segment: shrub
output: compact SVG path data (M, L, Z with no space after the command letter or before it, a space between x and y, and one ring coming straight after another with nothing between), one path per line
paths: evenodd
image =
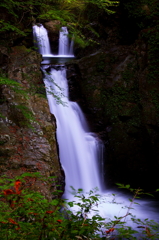
M48 200L40 193L31 189L28 185L28 178L31 184L35 184L39 179L44 182L53 181L54 178L45 179L37 173L32 174L26 173L13 179L8 179L5 176L0 178L0 198L1 202L0 223L0 239L3 240L25 240L42 240L46 239L51 240L96 239L140 239L133 234L139 231L134 230L129 226L125 226L125 221L123 221L127 215L131 215L129 211L134 200L130 201L130 205L125 215L114 220L109 221L99 216L94 207L98 205L99 199L99 195L90 190L87 198L83 193L81 188L76 192L73 188L75 199L79 200L67 201L58 197L58 195L62 193L59 190L53 193L54 198L52 200ZM142 239L157 239L159 238L157 225L152 222L147 220L143 222L139 219L133 218L131 219L137 224L139 229L142 234ZM94 209L95 213L91 216L89 216L90 211ZM138 189L134 196L141 193ZM126 185L127 189L130 185ZM124 188L125 186L119 185Z

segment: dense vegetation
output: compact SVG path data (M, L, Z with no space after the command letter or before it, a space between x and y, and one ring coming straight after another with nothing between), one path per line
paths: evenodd
M10 1L3 0L0 4L0 11L2 12L1 16L0 25L0 32L5 34L8 30L13 34L19 35L19 37L26 36L31 30L30 25L38 21L56 20L60 21L61 25L65 25L69 24L70 29L71 33L78 36L79 39L82 39L81 44L83 43L84 37L81 32L80 29L88 24L87 28L91 28L89 24L91 18L93 13L93 18L99 15L103 11L109 14L115 12L111 9L119 4L117 1L113 1L107 0L108 1L100 0L97 1L93 0L49 0L44 1L40 0L36 1L32 0L22 1L14 1L10 0ZM13 39L16 36L12 36Z
M131 212L132 206L136 198L143 193L142 189L133 189L128 185L124 186L119 184L120 187L128 189L134 193L134 195L130 202L129 206L126 207L124 216L115 216L111 221L108 217L107 219L101 217L96 208L100 202L100 195L91 190L85 197L81 188L76 191L72 187L72 193L74 196L73 200L68 202L58 197L61 191L53 192L55 198L51 200L45 199L40 192L36 192L32 191L32 186L36 184L39 180L45 183L50 184L57 179L55 178L46 179L37 173L34 174L26 173L13 179L9 179L4 176L0 178L0 198L1 202L0 223L0 234L1 240L20 240L24 239L41 240L76 240L89 240L112 239L110 240L119 239L152 239L157 240L159 236L158 225L154 222L147 219L141 220L132 215ZM132 222L138 227L134 229L127 224L127 217L130 217ZM116 205L115 194L112 203ZM107 196L102 201L107 202ZM93 212L93 216L89 214Z

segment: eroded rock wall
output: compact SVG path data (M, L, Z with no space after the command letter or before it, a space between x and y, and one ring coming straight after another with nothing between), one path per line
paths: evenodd
M1 85L0 94L1 99L0 106L2 117L0 121L0 127L1 131L0 136L0 175L6 174L9 178L27 172L39 172L46 177L53 176L57 176L57 184L64 184L64 176L59 162L56 135L56 121L53 115L50 114L47 100L45 96L45 92L42 80L42 74L40 70L41 55L40 55L34 51L26 49L24 46L18 46L16 47L12 47L10 52L8 53L7 49L2 48L1 53L2 58L6 59L6 63L3 62L2 71L4 68L7 78L19 83L23 90L23 92L19 91L18 87L5 85ZM49 197L51 192L50 186L43 184L39 184L36 188L45 195ZM52 185L52 190L57 186Z

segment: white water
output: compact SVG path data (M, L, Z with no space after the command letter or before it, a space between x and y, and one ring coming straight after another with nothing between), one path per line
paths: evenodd
M50 81L50 76L61 89L61 94L63 95L62 100L65 104L65 106L58 104L55 99L51 94L47 93L47 96L51 113L55 115L57 123L57 139L59 144L60 160L65 173L65 181L66 181L64 198L75 201L72 194L72 190L69 186L73 186L76 190L82 188L85 192L89 192L97 187L99 190L99 194L101 194L100 203L97 208L92 208L99 211L99 214L104 218L115 220L113 216L122 217L126 215L127 209L130 205L129 196L127 196L118 191L109 192L107 191L103 191L102 180L102 172L99 166L99 161L101 161L100 157L102 154L102 149L103 145L96 135L90 132L83 114L77 103L69 101L68 86L66 76L66 71L65 67L61 67L59 70L51 69L49 75L45 72L44 82L48 93L51 91L59 92L59 88L55 84ZM129 210L133 215L143 220L147 218L152 219L159 222L159 217L153 206L153 201L141 201L134 201L137 202L141 205L135 205L134 209ZM135 229L136 225L131 222L131 217L127 215L126 219L127 225L131 226ZM113 192L117 195L114 202ZM75 206L74 211L79 210Z
M60 160L65 173L66 178L65 197L71 199L70 186L72 186L76 189L81 188L87 191L91 190L96 187L98 187L100 193L103 197L101 199L101 203L98 207L99 213L102 217L114 219L114 216L120 217L125 215L127 211L124 207L130 205L129 199L128 201L129 196L122 195L119 191L115 193L118 195L117 200L120 204L114 204L113 196L106 191L103 191L101 171L101 165L98 163L101 159L103 146L101 142L95 134L89 132L89 128L82 112L77 103L69 101L68 86L66 76L66 70L64 66L58 67L58 70L53 68L47 74L47 68L50 69L48 65L43 68L44 74L44 81L47 91L47 96L51 113L55 115L57 122L57 138L59 146L60 156ZM135 206L135 210L131 210L132 213L141 219L149 218L159 222L159 218L158 214L153 206L153 201L140 201L140 206ZM65 41L61 41L65 45L60 47L59 56L71 53L68 46ZM59 104L58 105L56 99L48 92L53 91L60 94L65 106ZM67 52L63 50L67 45ZM51 80L52 78L56 85Z
M72 186L76 189L81 188L87 191L97 187L101 190L101 186L99 178L99 173L98 171L99 167L97 162L100 150L101 143L93 133L88 132L88 127L84 116L82 112L77 103L69 101L68 96L68 86L66 76L66 70L63 66L58 70L52 69L48 76L45 70L45 75L44 82L48 93L53 90L56 92L60 91L58 87L54 83L50 81L51 77L55 82L61 89L61 96L64 95L61 99L65 104L65 107L61 104L57 104L56 100L51 94L47 93L48 100L51 113L55 115L57 122L57 139L59 144L60 156L60 160L66 176L66 184L65 191L66 193L70 191L70 186Z
M71 44L69 44L68 32L67 27L62 27L59 33L59 47L58 56L61 57L74 57L73 50L73 39L71 40Z
M88 127L84 116L80 108L77 103L69 101L68 86L66 76L66 69L62 66L57 70L52 68L49 74L44 70L45 77L44 78L44 82L47 90L47 94L50 110L51 113L55 115L57 122L57 139L59 144L60 160L63 168L65 172L66 180L66 184L65 191L66 195L70 190L70 186L72 186L76 189L81 188L88 191L96 187L101 190L101 185L99 175L99 156L101 156L102 143L97 137L96 135L90 132ZM70 48L68 36L68 32L66 27L62 27L60 32L59 45L59 57L64 56L69 57L71 52L73 51L72 44ZM40 26L40 31L38 26L33 26L34 33L38 39L43 39L43 47L39 46L41 53L49 55L50 54L48 45L49 43L48 36L44 30L44 28ZM63 102L64 102L65 106L58 104L56 100L52 94L49 93L52 91L57 92ZM46 37L46 43L44 39L45 39Z
M49 43L48 33L46 29L44 28L42 24L38 24L33 26L33 33L35 44L35 46L37 46L39 53L42 54L43 57L56 57L70 58L74 57L73 50L74 42L72 37L71 43L69 43L68 32L67 27L62 27L59 33L59 44L58 55L54 54L51 53L50 42Z
M46 29L44 28L42 24L38 24L40 25L34 25L33 28L33 34L35 42L35 44L38 48L39 53L41 53L45 58L45 56L50 57L54 56L51 52L50 44L49 42L48 33Z

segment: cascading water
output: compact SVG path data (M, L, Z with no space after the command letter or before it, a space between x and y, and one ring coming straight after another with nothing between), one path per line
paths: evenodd
M71 40L71 44L69 44L68 32L67 27L62 27L59 34L59 49L58 53L59 57L74 57L73 50L73 39Z
M54 54L51 53L50 42L49 43L48 33L46 29L44 28L42 24L38 24L33 26L33 34L35 45L40 53L41 53L44 58L47 57L56 57L61 58L59 57L68 58L74 58L73 49L74 42L72 37L71 43L69 40L68 36L68 32L67 27L63 27L60 29L59 36L59 44L58 55Z
M76 189L81 188L87 191L91 190L97 186L100 192L100 193L104 195L103 187L100 178L101 166L99 166L99 159L102 154L103 145L96 135L90 132L84 116L77 103L69 101L68 86L66 76L66 70L64 66L55 66L51 68L46 65L43 67L44 77L44 81L47 91L47 96L51 113L55 115L57 122L57 136L60 153L60 160L65 173L66 178L65 197L69 198L70 185ZM113 204L115 200L111 201L114 196L107 196L107 202L105 202L98 207L100 214L104 217L110 217L111 219L115 216L119 217L125 215L124 205L129 206L129 201L121 194L119 194L119 200L121 204ZM136 207L138 217L142 219L150 217L159 222L158 215L155 215L155 210L152 206L148 208L148 203L152 204L150 201L146 202L142 201L142 206ZM59 44L59 57L62 55L69 57L70 51L70 47L66 38L68 34L67 30L65 28L60 33L65 40ZM56 94L60 95L64 105L58 103L51 93L52 91L56 96ZM38 31L38 27L34 27L33 30L36 38L41 38ZM45 45L45 40L48 44L48 36L46 35L42 35L44 39L44 47ZM47 52L47 54L51 54L51 52ZM43 54L42 50L39 52Z
M101 184L99 176L99 167L98 165L100 153L103 146L101 142L94 133L90 133L84 116L80 108L77 103L69 101L68 86L66 76L66 70L64 66L59 66L58 69L52 68L49 74L46 70L48 66L45 66L45 70L43 67L44 76L45 74L44 81L47 91L47 96L51 113L55 115L57 122L57 138L59 146L60 158L61 163L66 175L66 182L65 193L69 191L71 185L76 189L81 188L88 191L96 187L101 190ZM72 52L73 50L73 42L69 46L68 32L66 27L62 27L60 31L59 44L59 57L64 56L70 57L74 56ZM49 41L47 33L43 34L44 29L40 27L40 32L39 27L35 25L33 28L36 38L46 38L47 45ZM57 104L56 98L54 98L52 94L49 93L52 91L57 92L65 106L61 104ZM39 47L41 54L43 49ZM51 54L51 52L47 52L47 54ZM39 36L41 32L42 37ZM46 46L45 42L43 47Z
M82 188L87 191L91 190L93 188L97 187L101 190L101 186L99 178L98 167L97 163L99 154L99 149L101 144L99 140L91 133L87 131L88 129L85 119L77 103L69 101L68 96L68 86L66 76L66 69L63 67L61 67L57 70L52 68L48 75L46 71L45 72L44 82L48 93L47 95L51 112L56 116L57 124L57 139L59 144L60 154L60 160L66 176L66 183L65 192L69 192L71 186L73 186L75 189ZM57 104L56 99L49 93L53 90L55 93L59 91L58 85L61 89L61 97L63 94L62 101L64 102L65 106L61 104ZM52 82L51 83L50 78L53 79L57 86Z
M38 49L39 53L40 53L44 56L48 56L49 57L53 56L51 52L50 44L49 42L48 33L46 29L44 28L42 24L38 24L40 25L34 25L33 28L33 35L34 37L35 45Z

